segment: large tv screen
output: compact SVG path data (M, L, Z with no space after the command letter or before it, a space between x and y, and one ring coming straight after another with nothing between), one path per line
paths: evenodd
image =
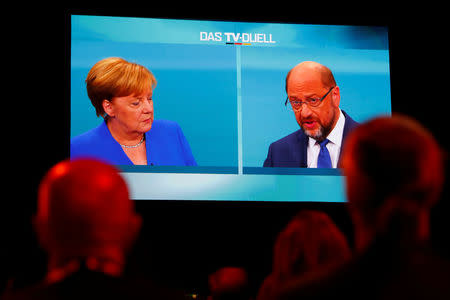
M116 163L129 184L132 198L138 200L280 201L346 202L341 170L336 166L343 143L330 153L334 165L330 168L317 167L319 162L313 163L300 141L297 146L295 138L305 136L305 126L315 126L313 121L300 128L297 113L311 109L313 115L339 96L339 116L343 115L339 140L350 122L360 123L376 116L391 114L391 100L388 27L382 26L270 23L84 15L71 15L70 60L70 84L71 110L70 133L72 142L97 130L102 130L111 139L104 117L98 117L88 94L86 80L90 71L98 62L110 58L118 58L146 67L158 81L152 90L153 124L145 137L147 160L145 165L134 164L126 156L127 147L122 149L118 141L92 145L98 156L111 151L123 158ZM286 80L288 73L302 63L326 67L334 77L335 83L326 94L288 98ZM166 160L162 157L171 155L189 156L184 160ZM71 157L79 156L78 150L71 145ZM164 131L167 126L174 127L175 133ZM292 103L297 103L302 108L295 110ZM313 107L312 101L319 101L318 107ZM311 138L307 137L302 140L308 143ZM165 143L168 138L177 141ZM312 142L305 147L314 147ZM175 147L182 147L181 153Z

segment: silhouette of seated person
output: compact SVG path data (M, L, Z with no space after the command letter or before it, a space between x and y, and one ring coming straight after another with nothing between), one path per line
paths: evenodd
M445 258L438 256L429 243L430 210L440 197L444 176L443 154L437 142L427 130L416 121L403 115L395 115L391 117L381 117L368 121L352 132L343 149L342 165L344 173L349 212L354 224L355 257L336 271L311 278L306 282L293 281L279 287L278 295L273 299L324 299L331 298L356 299L450 299L450 264Z
M141 226L141 217L134 212L134 202L130 200L127 185L115 168L98 161L87 159L61 161L49 170L41 182L38 193L37 213L32 220L40 244L48 255L48 272L43 282L14 294L6 295L6 299L142 299L183 299L145 280L127 280L123 275L127 254L136 239Z
M249 288L248 275L245 269L238 267L232 267L230 266L221 268L208 276L208 283L210 294L207 298L207 300L249 300L253 299Z
M266 277L261 286L257 296L257 300L271 299L273 291L279 284L295 278L299 279L310 274L335 268L349 259L351 255L351 251L346 238L330 217L324 212L312 210L302 210L297 214L279 234L274 245L272 272Z

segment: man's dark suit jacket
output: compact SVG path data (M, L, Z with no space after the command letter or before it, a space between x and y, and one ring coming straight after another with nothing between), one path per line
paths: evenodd
M300 129L295 132L279 140L272 143L269 147L268 154L263 166L266 167L294 167L307 168L307 148L309 137L305 135L301 129ZM360 124L352 119L349 115L342 111L345 117L345 123L343 133L343 143L347 135Z

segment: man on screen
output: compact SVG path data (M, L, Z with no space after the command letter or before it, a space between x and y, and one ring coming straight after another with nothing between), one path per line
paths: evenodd
M269 148L267 157L264 163L264 167L291 167L314 168L338 168L341 146L348 133L358 125L351 117L339 108L340 100L340 92L333 75L329 68L316 62L306 61L299 64L290 70L286 78L286 91L288 96L285 103L286 107L292 110L301 129L271 144Z

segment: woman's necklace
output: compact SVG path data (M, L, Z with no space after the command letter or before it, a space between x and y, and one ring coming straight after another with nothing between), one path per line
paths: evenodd
M123 148L136 148L140 146L143 142L145 138L145 134L143 134L142 138L138 144L129 146L128 145L124 145L120 144Z

